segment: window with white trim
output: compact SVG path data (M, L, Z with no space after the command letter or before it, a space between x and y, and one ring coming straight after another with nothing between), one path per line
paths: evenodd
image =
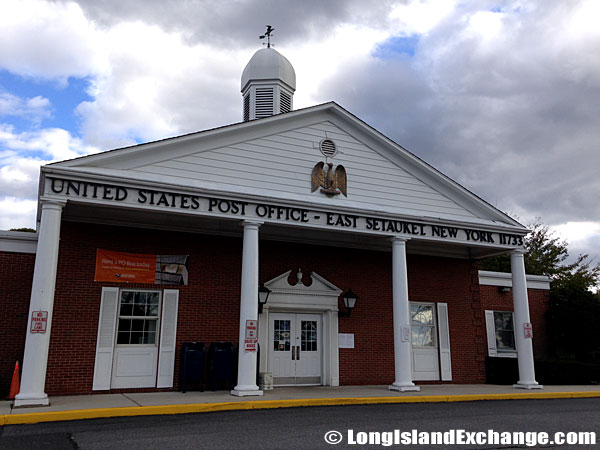
M435 347L435 323L433 305L429 304L424 304L414 303L410 302L411 320L411 325L412 343L413 347Z
M488 339L488 352L489 356L510 357L516 357L517 353L516 348L514 329L514 319L512 311L496 311L486 310L485 313L487 337Z
M119 311L117 333L117 345L156 345L157 341L160 300L160 291L126 290L121 290L120 297Z

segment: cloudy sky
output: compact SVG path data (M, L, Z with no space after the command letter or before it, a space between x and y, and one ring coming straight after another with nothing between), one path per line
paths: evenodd
M296 109L333 100L495 206L529 224L538 217L568 241L571 253L588 252L600 262L600 1L592 0L477 1L473 0L301 0L79 0L1 0L0 5L0 229L34 226L39 166L49 162L241 121L240 75L246 63L261 44L258 38L267 23L273 25L275 47L293 63L297 74Z

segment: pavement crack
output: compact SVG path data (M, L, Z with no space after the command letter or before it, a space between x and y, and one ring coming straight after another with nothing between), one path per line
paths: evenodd
M134 399L123 393L121 395L128 399L129 400L134 403L138 406L142 407L143 405L134 400Z
M69 441L71 444L74 450L79 450L80 448L76 441L71 433L67 433Z

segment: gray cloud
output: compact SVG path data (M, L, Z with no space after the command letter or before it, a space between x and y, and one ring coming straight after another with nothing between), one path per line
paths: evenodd
M394 2L390 0L371 2L367 8L362 0L314 0L292 1L270 0L260 1L244 0L221 2L209 1L153 0L106 0L99 2L95 0L78 0L87 17L105 26L109 26L124 20L140 20L156 24L168 31L182 31L191 42L201 42L224 46L255 47L259 36L264 31L266 23L275 26L274 41L287 46L316 35L328 36L338 23L359 22L366 24L381 24L385 13Z
M368 66L342 68L337 76L322 87L321 96L331 96L389 136L451 177L505 211L527 215L526 221L538 216L545 222L553 224L571 221L600 221L600 178L597 174L600 163L598 118L600 114L600 74L593 63L586 64L586 56L600 45L599 36L580 42L570 42L559 35L564 24L554 22L563 6L543 4L545 9L508 13L502 21L502 34L487 41L467 33L468 19L461 9L421 40L412 59L402 55L392 61L372 60Z
M600 93L600 33L585 21L586 15L575 17L574 13L584 2L544 1L515 2L513 1L459 3L453 13L419 38L413 56L399 53L348 62L318 86L312 96L322 101L334 100L429 163L502 210L517 215L526 223L538 217L550 225L574 221L600 221L599 193ZM105 29L123 21L140 21L159 26L162 30L180 32L188 44L202 43L217 48L253 51L261 46L257 38L268 22L276 28L274 43L289 48L313 41L317 53L319 40L331 36L337 25L359 23L403 36L388 17L393 2L342 1L244 1L226 2L163 0L79 0L86 16ZM240 120L239 72L224 69L221 81L207 79L215 68L201 66L203 78L182 74L177 83L165 86L156 94L174 129L183 133ZM588 239L590 253L600 255L600 242L596 238ZM90 121L87 134L103 132L107 130ZM118 70L137 69L127 62ZM247 61L231 61L241 69ZM331 55L331 65L337 65L335 53ZM298 79L298 90L308 88Z

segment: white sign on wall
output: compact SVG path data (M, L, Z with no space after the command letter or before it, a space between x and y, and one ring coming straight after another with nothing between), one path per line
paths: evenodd
M338 338L339 348L349 348L353 349L354 347L354 334L352 333L339 333Z
M523 324L524 330L524 336L527 340L529 337L529 339L533 338L533 333L532 324L530 323L525 323Z
M48 311L33 311L32 314L30 333L46 333L47 329Z
M453 224L431 223L419 220L406 220L401 217L385 217L353 214L338 210L308 209L292 205L285 205L245 201L241 199L219 198L180 192L157 190L140 186L136 187L89 181L52 177L45 177L44 195L50 198L58 198L96 204L117 204L136 208L168 210L209 217L228 218L234 220L256 219L264 222L329 229L342 229L353 232L393 236L398 234L407 235L414 239L461 242L473 245L519 247L523 246L523 235L480 229L473 225L467 228Z
M258 321L256 320L246 320L246 333L245 335L246 339L252 339L257 338L257 332L258 324L257 326Z
M401 340L403 342L409 342L411 339L411 329L409 325L406 325L402 327L402 331Z

